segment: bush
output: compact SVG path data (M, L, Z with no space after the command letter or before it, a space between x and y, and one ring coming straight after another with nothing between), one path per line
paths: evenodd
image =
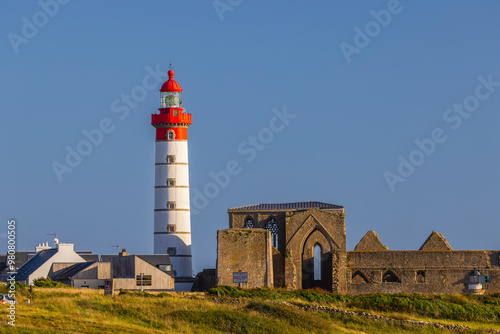
M70 288L70 286L66 285L56 281L52 281L49 277L45 278L39 278L34 280L34 285L38 287L45 288Z

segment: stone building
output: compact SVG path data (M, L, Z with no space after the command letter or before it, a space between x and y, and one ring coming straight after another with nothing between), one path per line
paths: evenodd
M235 286L244 288L265 287L296 289L320 288L337 293L345 294L414 292L419 293L490 293L500 291L500 251L454 251L440 233L433 232L417 251L390 251L380 240L375 231L370 231L362 238L353 251L346 251L345 211L342 206L316 202L252 205L228 209L229 229L218 231L217 268L217 284Z

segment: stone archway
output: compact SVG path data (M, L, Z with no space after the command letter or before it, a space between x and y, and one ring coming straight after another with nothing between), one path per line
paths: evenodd
M321 230L315 227L309 234L305 240L302 249L302 289L321 288L327 291L332 291L332 253L333 249L331 240L329 240ZM316 268L316 280L315 277L315 260L314 254L315 246L317 250L319 245L320 251L321 249L320 261L316 261L316 267L320 263L321 268ZM318 272L321 272L321 278L318 277Z

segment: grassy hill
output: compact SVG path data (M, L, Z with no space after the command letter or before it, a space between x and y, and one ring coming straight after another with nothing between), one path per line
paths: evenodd
M378 294L363 296L342 296L314 291L281 291L265 289L239 290L227 287L220 287L207 293L162 293L158 294L140 293L121 293L111 297L103 295L102 291L82 290L71 288L43 288L35 287L32 292L20 288L17 293L16 327L7 325L7 311L5 305L0 308L0 333L291 333L453 333L457 332L494 333L500 330L500 294L486 296L408 295L390 295ZM28 298L32 301L29 305L23 301Z

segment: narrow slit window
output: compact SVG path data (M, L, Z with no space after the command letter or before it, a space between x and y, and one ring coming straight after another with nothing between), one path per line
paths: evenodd
M317 243L314 247L314 280L321 280L321 266L322 262L321 260L322 254L322 250L320 245L318 244Z

